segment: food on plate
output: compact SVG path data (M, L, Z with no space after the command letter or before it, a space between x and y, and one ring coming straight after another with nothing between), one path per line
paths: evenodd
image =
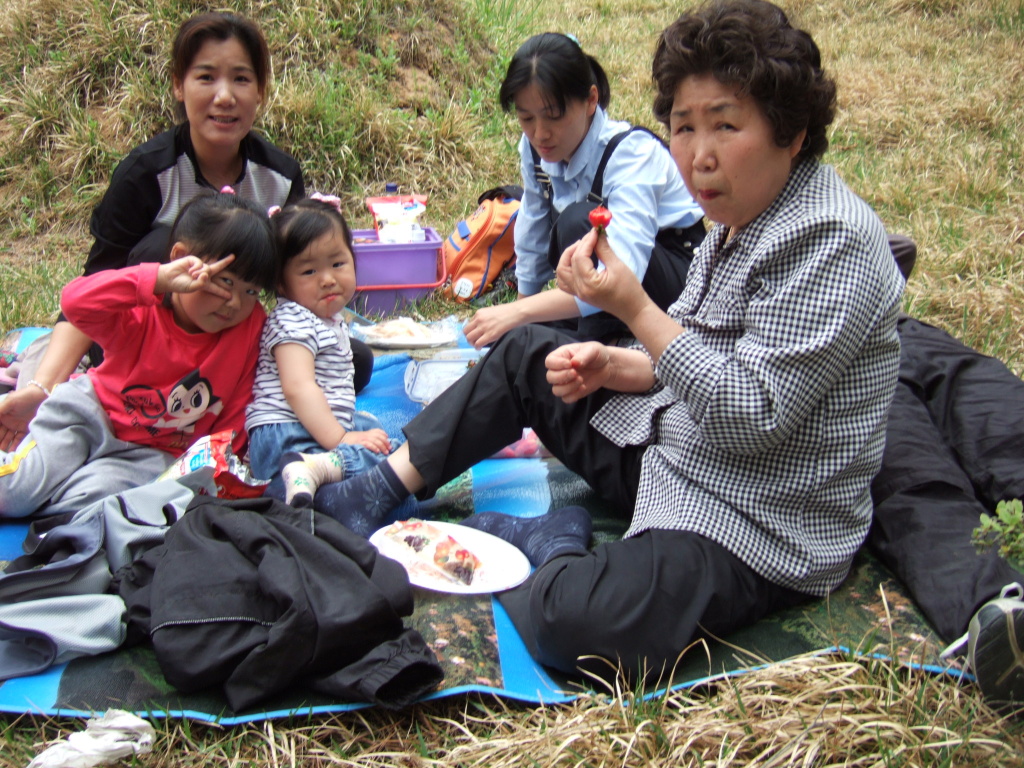
M401 317L378 324L366 334L378 340L426 342L434 339L435 334L430 328L407 317Z
M393 523L385 532L385 537L411 551L417 564L423 565L452 582L470 585L480 565L479 559L452 537L429 523L416 519L410 519Z

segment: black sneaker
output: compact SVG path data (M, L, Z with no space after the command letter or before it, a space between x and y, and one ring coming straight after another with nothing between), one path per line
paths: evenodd
M992 704L1001 705L1009 704L1024 708L1024 598L1024 588L1017 582L1003 588L999 597L987 602L976 613L969 624L968 635L967 662L987 700Z

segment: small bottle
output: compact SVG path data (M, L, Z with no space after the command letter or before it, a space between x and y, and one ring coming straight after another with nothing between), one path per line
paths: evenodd
M398 192L398 184L393 182L387 182L385 185L385 196L397 196Z

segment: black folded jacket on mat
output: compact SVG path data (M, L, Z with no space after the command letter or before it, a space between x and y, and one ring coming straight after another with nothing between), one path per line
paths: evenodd
M435 688L443 678L443 670L419 633L404 626L402 619L413 612L413 597L407 574L400 564L378 554L376 548L332 519L309 510L298 510L270 498L232 501L197 496L182 519L170 528L162 545L150 550L120 574L119 592L127 604L130 630L150 638L166 680L185 693L220 684L232 710L243 710L297 682L340 698L401 707Z

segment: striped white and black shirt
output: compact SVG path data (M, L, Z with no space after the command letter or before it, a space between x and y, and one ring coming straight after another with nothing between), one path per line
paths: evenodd
M283 394L277 364L273 354L274 347L284 343L297 343L309 349L314 357L314 371L316 382L325 395L335 418L347 430L353 429L353 416L355 408L354 374L353 359L347 327L339 315L336 323L329 324L304 307L280 296L277 305L268 318L263 330L252 400L246 411L246 431L264 424L299 421Z
M630 536L652 528L693 531L718 542L771 582L806 593L823 595L841 583L867 533L872 513L869 485L881 462L887 413L895 388L900 351L896 325L903 283L888 246L885 229L870 207L848 189L831 167L809 160L796 167L783 191L769 208L727 242L725 229L717 225L696 254L683 295L668 311L686 330L669 344L656 366L657 388L642 395L617 395L593 418L592 425L618 445L646 445Z

